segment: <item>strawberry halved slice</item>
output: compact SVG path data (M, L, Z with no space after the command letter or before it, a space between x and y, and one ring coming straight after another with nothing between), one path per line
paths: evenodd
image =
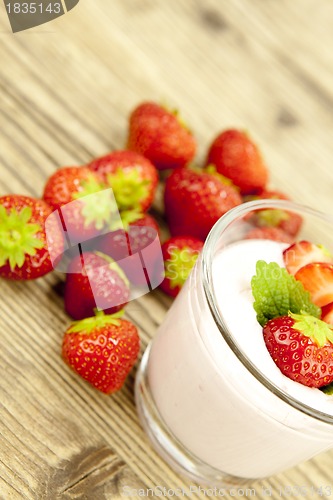
M310 263L298 270L294 277L298 280L301 281L305 289L309 291L312 299L313 303L320 307L322 307L333 301L333 265L326 263Z
M323 247L307 241L303 240L295 243L291 245L291 246L284 250L283 255L283 259L287 270L291 275L295 275L299 269L305 266L310 263L333 263L333 258L329 251Z
M333 302L332 302L328 304L322 307L322 314L321 319L327 323L333 326Z

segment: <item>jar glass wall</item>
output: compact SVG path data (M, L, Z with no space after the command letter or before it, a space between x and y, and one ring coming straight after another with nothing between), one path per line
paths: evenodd
M143 357L136 381L136 401L142 424L157 450L175 469L202 484L220 486L239 485L276 474L333 446L333 399L318 390L305 387L284 377L273 363L262 344L252 351L249 341L255 316L251 300L250 278L255 272L256 260L273 260L289 244L257 239L245 239L257 215L261 210L280 210L302 216L302 229L297 239L306 239L333 248L333 221L330 217L287 201L264 200L246 203L230 211L218 221L207 238L203 251L187 281Z

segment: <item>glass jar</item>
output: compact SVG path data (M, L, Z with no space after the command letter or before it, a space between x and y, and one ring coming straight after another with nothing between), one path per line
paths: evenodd
M231 210L216 223L206 240L203 250L192 272L144 355L136 378L136 402L142 424L156 449L170 465L183 474L201 484L223 487L243 484L279 473L333 446L333 396L327 396L318 389L310 389L285 377L274 364L262 340L251 350L252 328L259 329L251 299L250 281L257 260L274 257L290 244L258 239L247 239L247 235L262 210L278 210L290 215L297 214L302 218L302 227L297 239L306 239L333 249L333 218L310 209L287 201L262 200L245 203ZM244 329L242 342L234 329ZM242 293L237 296L240 279L244 281Z

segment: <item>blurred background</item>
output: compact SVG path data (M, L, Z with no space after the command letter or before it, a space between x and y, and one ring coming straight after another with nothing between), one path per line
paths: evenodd
M46 178L60 166L80 165L113 149L121 149L125 146L129 113L143 100L156 100L178 109L197 138L199 150L196 162L201 164L214 137L223 129L234 127L246 129L261 149L270 171L270 187L284 191L294 200L328 212L332 212L333 48L333 2L329 0L81 0L75 8L52 22L12 35L4 4L0 1L0 195L12 192L41 196ZM53 276L24 285L0 282L0 326L2 349L0 368L1 412L0 496L6 498L74 498L73 484L83 493L75 498L119 498L120 484L180 486L180 479L150 448L137 419L133 395L134 374L130 376L127 386L111 398L103 398L67 370L60 356L61 336L68 324L59 290L59 278ZM262 483L278 494L278 488L304 484L316 488L331 483L332 453ZM129 307L128 315L139 326L143 348L154 334L171 302L160 292L153 292Z
M39 194L44 181L41 171L50 172L60 165L80 164L111 149L123 147L125 141L128 113L143 99L155 99L179 108L185 120L195 133L199 143L199 162L205 155L208 146L217 132L227 127L240 127L248 130L261 148L271 172L271 185L284 190L295 199L330 212L332 179L328 183L324 173L331 171L333 108L332 74L333 62L332 2L308 0L236 0L232 2L217 0L176 0L169 2L158 0L83 0L67 14L47 24L12 35L3 4L0 9L1 105L0 166L1 192L6 192L7 188Z

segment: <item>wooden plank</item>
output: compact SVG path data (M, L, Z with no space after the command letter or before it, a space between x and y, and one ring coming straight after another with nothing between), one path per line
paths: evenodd
M296 200L328 212L332 210L332 192L331 143L333 92L331 84L333 35L331 25L333 5L330 1L300 0L293 1L225 0L133 1L84 0L67 15L29 32L11 35L2 2L0 8L0 195L11 191L40 196L47 176L61 165L79 165L114 148L121 149L126 145L127 119L132 108L143 99L161 99L180 108L199 141L198 163L204 161L208 145L218 131L229 126L247 128L261 146L271 171L271 183L287 192ZM190 482L179 477L152 450L139 425L133 399L134 370L122 391L109 398L99 394L77 377L64 365L60 355L62 334L69 320L63 310L61 291L62 275L55 274L32 284L0 282L0 331L2 347L0 354L0 498L42 498L119 498L124 484L136 488L164 485L170 488L188 487ZM280 498L279 488L301 485L320 487L331 483L332 450L283 474L255 484L257 498L264 498L262 487L272 488L272 498ZM128 305L127 316L139 325L142 341L141 354L163 318L172 301L157 291ZM161 186L154 211L162 221L162 190ZM206 498L202 492L190 498Z

